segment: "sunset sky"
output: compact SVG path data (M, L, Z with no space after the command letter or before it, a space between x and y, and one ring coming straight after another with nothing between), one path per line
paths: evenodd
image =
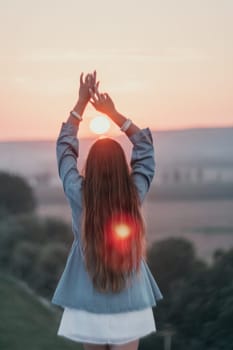
M119 112L130 118L141 127L149 127L155 130L177 129L195 127L233 126L233 0L142 0L117 0L84 1L74 0L43 0L39 1L27 0L8 0L0 3L0 40L1 44L0 61L0 87L1 93L0 116L1 120L0 141L15 140L51 140L56 138L62 122L67 120L70 111L76 103L80 73L97 70L97 77L100 81L100 90L108 92L113 99ZM80 136L91 136L89 125L92 118L99 114L89 104L80 128ZM111 124L110 134L117 134L119 128Z

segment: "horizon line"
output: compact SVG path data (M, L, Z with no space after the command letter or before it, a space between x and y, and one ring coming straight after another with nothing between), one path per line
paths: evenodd
M189 131L199 130L208 129L229 129L233 128L233 124L231 124L227 126L226 125L222 126L203 126L197 127L199 126L193 127L186 127L180 128L174 129L176 128L170 129L154 129L150 128L151 131L154 132L170 132ZM5 139L0 139L0 143L8 143L13 142L11 143L22 142L52 142L56 141L57 138L53 139L37 139L33 138L35 139L9 139L3 140ZM102 136L100 135L93 134L93 136L82 136L78 138L81 139L91 139L96 137L97 136ZM123 135L121 134L117 135L114 135L115 138L121 137Z

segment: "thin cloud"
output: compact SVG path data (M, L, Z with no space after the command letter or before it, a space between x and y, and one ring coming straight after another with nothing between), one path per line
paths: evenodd
M80 61L110 61L120 61L143 62L148 63L152 62L156 63L165 62L184 62L189 61L193 62L198 61L204 61L212 59L212 56L208 55L200 50L192 48L170 48L161 50L161 52L155 52L151 50L141 50L131 48L133 49L120 50L114 49L97 51L99 50L72 51L62 50L62 51L47 49L42 49L26 53L24 55L18 56L18 61L22 62L41 63L70 63Z
M35 79L30 76L24 76L20 75L22 76L17 76L12 79L15 85L21 89L32 92L37 92L48 95L58 95L71 94L73 87L73 79L69 78L51 79L45 78L47 79L40 79L35 85ZM145 90L149 88L147 83L140 80L135 80L131 79L130 81L122 81L118 84L111 87L111 93L128 93L145 92Z

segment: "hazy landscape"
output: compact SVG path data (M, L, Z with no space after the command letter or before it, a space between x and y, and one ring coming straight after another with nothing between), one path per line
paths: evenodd
M152 131L155 149L155 153L157 165L156 184L160 183L165 171L170 172L178 167L180 171L190 170L191 172L201 167L206 172L206 180L211 181L220 180L233 182L233 127L224 127L222 128L196 128L176 130L158 131ZM56 151L56 140L49 140L47 141L20 141L0 142L0 169L4 169L23 174L30 179L36 178L39 182L41 175L43 183L46 180L52 184L56 183L57 178ZM82 138L80 141L80 155L78 161L78 167L81 171L90 146L96 138ZM129 161L132 144L124 134L116 138L125 150Z
M193 241L197 249L197 255L210 262L213 251L218 248L227 249L233 246L233 199L197 200L177 200L153 200L147 199L144 203L143 208L143 212L147 223L148 237L148 243L149 245L155 241L172 236L180 236L185 237ZM71 211L68 203L64 195L62 188L56 189L51 189L50 192L37 188L37 197L40 204L37 210L38 214L42 216L51 216L61 218L68 222L71 220Z
M218 248L227 249L233 246L233 128L214 128L210 129L193 129L173 131L163 131L153 132L156 156L156 174L153 180L151 190L146 199L143 209L147 224L148 234L148 244L160 239L170 236L182 236L191 240L195 243L198 255L210 262L213 250ZM52 216L62 218L69 223L71 219L71 212L63 192L62 185L58 176L57 169L55 147L55 141L18 142L0 143L0 169L23 174L31 184L36 194L38 202L37 213L42 216ZM78 169L82 169L87 152L94 139L80 139L80 157L78 161ZM128 139L122 136L119 140L126 151L129 161L131 145Z

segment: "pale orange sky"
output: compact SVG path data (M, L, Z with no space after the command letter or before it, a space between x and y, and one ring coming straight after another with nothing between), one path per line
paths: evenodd
M62 122L67 120L69 112L73 107L76 101L80 73L96 70L102 91L107 91L113 99L119 112L132 119L141 127L149 127L155 130L176 129L194 127L233 126L233 1L223 0L169 0L158 1L152 0L120 0L116 1L104 0L90 2L75 0L66 1L44 0L37 2L29 0L11 0L0 3L0 40L1 44L0 65L0 90L1 94L0 115L1 120L0 141L13 140L56 139ZM86 111L80 129L80 136L90 136L89 126L90 120L98 114L90 104ZM119 128L112 124L110 133L117 134Z

